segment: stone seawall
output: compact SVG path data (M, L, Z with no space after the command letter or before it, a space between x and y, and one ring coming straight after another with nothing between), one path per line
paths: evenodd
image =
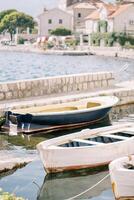
M89 73L72 75L60 76L43 78L27 80L8 82L4 83L0 83L0 101L4 100L21 99L25 98L42 96L52 94L57 94L73 92L78 92L89 91L92 89L102 89L111 87L114 83L114 76L112 72L101 72L99 73Z

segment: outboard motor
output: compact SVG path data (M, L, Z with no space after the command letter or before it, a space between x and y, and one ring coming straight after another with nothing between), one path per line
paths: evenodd
M21 128L23 129L27 128L29 131L32 120L33 116L30 114L26 114L24 115L18 115L17 118L18 123L21 124Z

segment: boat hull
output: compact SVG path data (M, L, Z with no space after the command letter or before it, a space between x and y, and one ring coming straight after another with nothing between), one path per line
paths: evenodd
M8 112L7 116L11 119L9 116L14 115L17 116L17 120L19 125L26 124L35 124L42 125L55 126L70 125L86 123L92 123L98 121L106 116L106 115L110 110L112 107L118 103L118 98L114 96L100 96L98 97L88 98L70 102L58 104L47 105L21 109L17 110L15 109L13 110Z
M132 170L130 170L124 167L127 163L133 163L134 165L134 156L132 157L132 161L130 156L122 158L116 160L111 163L110 163L109 167L111 180L112 186L113 191L115 196L115 199L119 200L124 199L134 199L134 169Z
M32 121L32 123L36 124L45 125L58 125L75 124L82 123L95 122L100 120L105 117L108 112L110 111L111 107L106 108L93 111L89 111L83 112L85 111L78 113L79 112L74 113L62 114L44 115L39 115L33 116Z
M45 170L49 173L54 173L72 170L76 170L80 169L97 167L101 166L106 165L112 161L113 160L118 158L122 156L127 156L130 154L134 154L134 150L133 145L134 141L134 137L133 137L126 140L113 143L95 145L93 146L72 147L68 147L55 146L54 147L55 143L49 146L48 147L43 145L43 142L36 146L40 154L41 159L44 165ZM70 141L74 138L79 138L79 136L72 135L69 139ZM61 139L62 143L65 143L66 139L66 136L64 140L64 138ZM59 142L57 143L60 143L60 139L59 137ZM49 140L51 141L49 142L53 141L55 140ZM84 132L81 133L84 135ZM93 131L95 130L91 130L91 132Z

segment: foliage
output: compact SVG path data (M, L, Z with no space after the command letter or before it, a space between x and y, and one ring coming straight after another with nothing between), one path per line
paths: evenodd
M47 46L48 49L52 49L54 46L55 45L51 42L49 42L48 41Z
M125 33L120 33L116 35L117 39L117 42L122 46L124 46L126 41L127 41L127 38L125 37L127 37Z
M101 20L99 21L98 22L98 32L101 32L101 28L103 28L104 32L108 32L107 31L108 24L106 20Z
M28 41L27 40L21 37L19 37L18 42L18 44L24 44L26 42L24 41Z
M4 16L1 21L0 24L0 30L1 34L3 32L9 32L11 37L11 41L12 39L12 35L16 33L16 28L25 29L28 27L31 29L34 28L35 23L32 17L21 12L20 12L17 11L13 12Z
M32 30L31 28L31 34L38 34L38 29L37 28L33 28Z
M134 45L132 45L128 42L129 43L126 43L124 47L127 49L133 49L134 51Z
M17 10L13 9L8 9L10 10L5 10L1 12L0 13L0 21L7 15L11 14L13 12L17 12Z
M73 46L71 47L75 47L78 43L78 41L72 38L73 39L69 39L65 41L65 44L70 47Z
M95 33L91 34L91 44L94 46L98 46L100 45L100 41L103 40L104 40L105 46L109 46L109 47L114 45L115 42L119 43L122 47L123 46L127 43L131 44L129 45L134 45L134 37L126 35L125 33L118 33L112 32L114 33L110 33L106 32L108 33Z
M63 28L58 28L56 29L51 31L51 35L60 36L64 36L71 35L72 34L71 30Z
M0 191L0 200L24 200L24 199L20 197L16 197L15 195L7 193L8 192L4 192L1 188Z
M94 46L99 46L100 45L101 35L100 33L92 33L91 36L91 44Z

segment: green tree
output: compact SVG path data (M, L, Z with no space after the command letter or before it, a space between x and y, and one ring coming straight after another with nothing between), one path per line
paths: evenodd
M17 10L13 9L8 9L10 10L5 10L1 12L0 13L0 21L7 15L11 14L13 12L17 12Z
M22 30L26 29L28 27L31 29L35 28L34 27L35 23L32 17L26 14L21 12L16 11L14 12L13 12L4 16L1 21L0 24L0 33L4 32L8 32L10 34L11 40L11 42L13 38L13 34L17 33L16 32L16 28L18 28Z
M51 31L51 35L60 36L64 36L71 35L71 33L72 35L71 30L63 28L58 28L56 29Z

